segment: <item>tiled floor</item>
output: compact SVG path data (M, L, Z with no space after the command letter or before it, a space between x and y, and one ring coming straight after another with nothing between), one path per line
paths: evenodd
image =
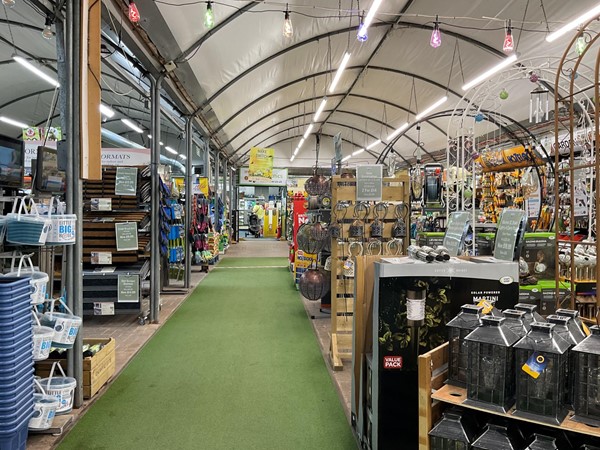
M165 293L161 295L162 305L159 324L138 325L137 316L133 315L125 315L106 317L86 317L84 321L83 335L87 338L95 338L112 337L116 339L116 373L118 374L161 326L183 302L206 275L193 266L192 270L191 289L186 293L182 284L172 283L167 290L182 291L174 294ZM328 355L329 345L330 316L319 311L320 302L312 302L304 300L305 308L313 326L325 360L336 386L349 421L350 414L350 391L351 375L349 364L345 366L343 371L334 372L331 368ZM225 257L288 257L288 245L286 241L279 241L267 238L242 240L238 243L230 246ZM60 436L44 435L29 436L27 450L47 450L55 448L60 440ZM82 408L73 411L73 423L83 414L95 400L101 396L106 386L93 399L84 401ZM290 274L290 284L292 279Z

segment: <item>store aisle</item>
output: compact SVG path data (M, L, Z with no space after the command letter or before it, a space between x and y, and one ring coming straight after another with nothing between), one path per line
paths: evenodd
M233 449L355 449L356 445L326 367L300 298L292 283L285 258L228 258L219 264L123 372L103 397L98 400L62 443L60 449Z

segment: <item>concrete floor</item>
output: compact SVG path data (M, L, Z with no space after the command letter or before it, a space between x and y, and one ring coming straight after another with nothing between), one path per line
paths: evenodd
M174 282L161 294L162 305L159 324L138 325L137 315L101 316L88 316L84 318L83 334L84 338L101 338L112 337L116 339L116 371L113 381L124 368L182 303L204 278L206 274L199 271L199 267L192 267L192 276L189 290L184 290L182 283ZM348 419L350 420L350 393L351 374L348 363L343 370L335 372L331 369L329 358L329 346L330 316L319 311L320 302L313 302L303 299L308 318L312 324L324 358L337 390ZM269 238L251 239L242 239L238 244L231 244L224 257L287 257L289 251L288 242ZM56 448L62 437L47 434L29 435L27 450L47 450ZM67 429L73 425L104 392L110 386L110 381L93 399L85 400L81 408L73 410L71 416L72 420ZM58 416L56 420L65 420L64 416ZM290 283L294 282L290 273Z

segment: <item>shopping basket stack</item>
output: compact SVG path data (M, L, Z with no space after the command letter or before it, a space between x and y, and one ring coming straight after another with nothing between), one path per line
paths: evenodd
M30 278L5 277L0 277L0 450L17 450L26 448L28 424L33 412L34 387L33 382L33 346Z

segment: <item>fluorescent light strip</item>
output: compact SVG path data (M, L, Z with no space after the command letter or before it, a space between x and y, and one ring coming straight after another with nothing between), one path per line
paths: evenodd
M169 152L176 155L178 154L178 152L174 150L174 149L169 146L166 146L165 149Z
M159 145L162 146L165 144L163 142L159 142Z
M108 118L112 118L115 114L114 110L113 110L109 107L101 103L100 106L100 110L101 114L102 114Z
M371 6L368 13L363 22L363 24L358 34L360 36L365 36L367 33L367 29L370 25L374 17L382 2L382 0L375 0Z
M8 118L4 116L0 116L0 122L3 122L7 124L12 125L21 129L28 128L28 125L24 123Z
M346 67L349 61L351 54L347 52L344 56L342 61L338 69L337 70L333 80L329 88L329 93L333 93L340 79L342 74Z
M343 158L342 158L341 162L344 162L348 160L353 156L351 155L349 155L347 156Z
M405 123L397 129L387 137L387 140L390 141L393 139L409 126L409 122Z
M303 139L307 139L307 138L311 132L314 126L313 124L310 124L305 132L303 136Z
M517 61L518 57L517 53L513 53L512 55L505 59L495 66L489 69L469 82L462 86L462 90L466 91L473 87L490 78L492 75Z
M317 122L326 105L327 101L327 98L323 98L323 99L320 105L315 113L313 120L313 122Z
M297 149L300 149L304 143L305 142L305 138L302 138L299 143L297 147Z
M24 58L20 56L13 56L13 60L17 62L38 76L54 86L59 87L60 85L58 81L47 74L30 62Z
M185 160L186 159L188 158L184 155L182 154L179 154L179 157Z
M368 146L367 145L366 150L369 150L378 145L383 141L380 140L378 140L372 143Z
M135 131L138 133L143 133L143 130L137 125L130 120L128 119L124 119L124 118L120 120L127 126L134 131Z
M293 162L295 158L296 155L294 155L290 158L290 162Z
M298 146L295 150L293 155L296 156L298 153L300 149Z
M420 113L415 116L416 120L420 120L422 118L426 116L438 107L444 103L448 100L448 96L444 96Z
M578 27L588 21L600 15L600 4L599 4L593 8L560 28L546 37L546 42L552 42L557 39L561 37L570 31Z
M362 148L358 150L353 152L351 156L356 156L366 151L364 150L366 149Z
M147 137L150 139L152 139L152 135L148 134Z

